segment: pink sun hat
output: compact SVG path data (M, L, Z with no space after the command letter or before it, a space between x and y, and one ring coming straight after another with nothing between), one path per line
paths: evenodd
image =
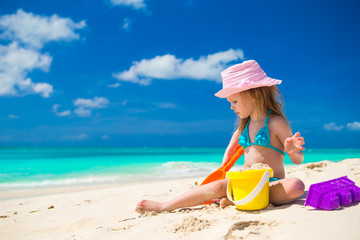
M280 80L269 78L266 74L261 68L259 64L254 60L248 60L230 67L221 72L223 83L223 89L214 95L220 98L225 98L233 94L244 91L250 89L260 87L271 86L280 84L282 81Z

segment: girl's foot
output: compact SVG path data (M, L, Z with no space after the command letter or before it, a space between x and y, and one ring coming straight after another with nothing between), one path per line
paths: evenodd
M141 200L137 205L135 211L142 214L146 212L147 211L153 211L158 213L163 212L166 210L161 202L157 202L149 200Z
M223 197L220 201L220 206L223 208L229 205L234 205L227 197Z

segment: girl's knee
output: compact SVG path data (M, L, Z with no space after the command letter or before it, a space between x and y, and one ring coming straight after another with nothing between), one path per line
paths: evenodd
M288 179L286 185L287 191L292 198L297 198L303 195L305 189L305 185L304 184L300 179L296 178L290 178L292 179Z
M303 195L305 187L304 183L299 179L295 178L291 178L287 179L283 179L276 183L271 186L270 187L270 202L276 205L280 205L290 203L297 199L298 198Z

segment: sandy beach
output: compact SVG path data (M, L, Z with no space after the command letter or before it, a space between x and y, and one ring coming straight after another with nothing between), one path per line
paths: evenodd
M137 202L144 198L161 201L167 200L183 192L195 187L203 178L176 180L128 185L66 191L44 190L39 192L27 193L22 196L18 194L1 192L0 209L0 239L12 240L19 239L144 239L295 239L359 239L360 233L360 202L333 211L315 210L311 207L304 207L307 190L311 184L347 175L356 185L360 187L360 159L347 159L337 163L326 161L301 165L287 168L287 177L298 177L306 183L306 193L299 199L291 204L275 207L271 205L265 209L257 211L242 211L236 210L235 206L229 206L223 209L216 205L200 206L189 209L182 209L169 213L140 215L134 211Z

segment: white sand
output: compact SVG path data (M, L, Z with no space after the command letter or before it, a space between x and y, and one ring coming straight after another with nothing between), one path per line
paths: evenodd
M266 210L256 211L237 211L234 205L222 209L215 205L195 207L191 209L156 215L148 214L142 217L134 211L137 202L144 198L160 201L166 200L194 187L196 181L200 182L204 179L185 179L142 184L137 184L107 188L55 194L51 191L35 197L25 197L0 201L0 239L10 240L15 239L116 239L241 239L320 239L353 239L360 240L360 203L332 211L315 210L310 207L304 207L305 195L293 203L279 207L269 206ZM350 159L337 163L325 161L317 163L301 165L287 169L287 177L299 177L306 183L306 191L312 183L328 180L346 175L360 187L360 159Z

